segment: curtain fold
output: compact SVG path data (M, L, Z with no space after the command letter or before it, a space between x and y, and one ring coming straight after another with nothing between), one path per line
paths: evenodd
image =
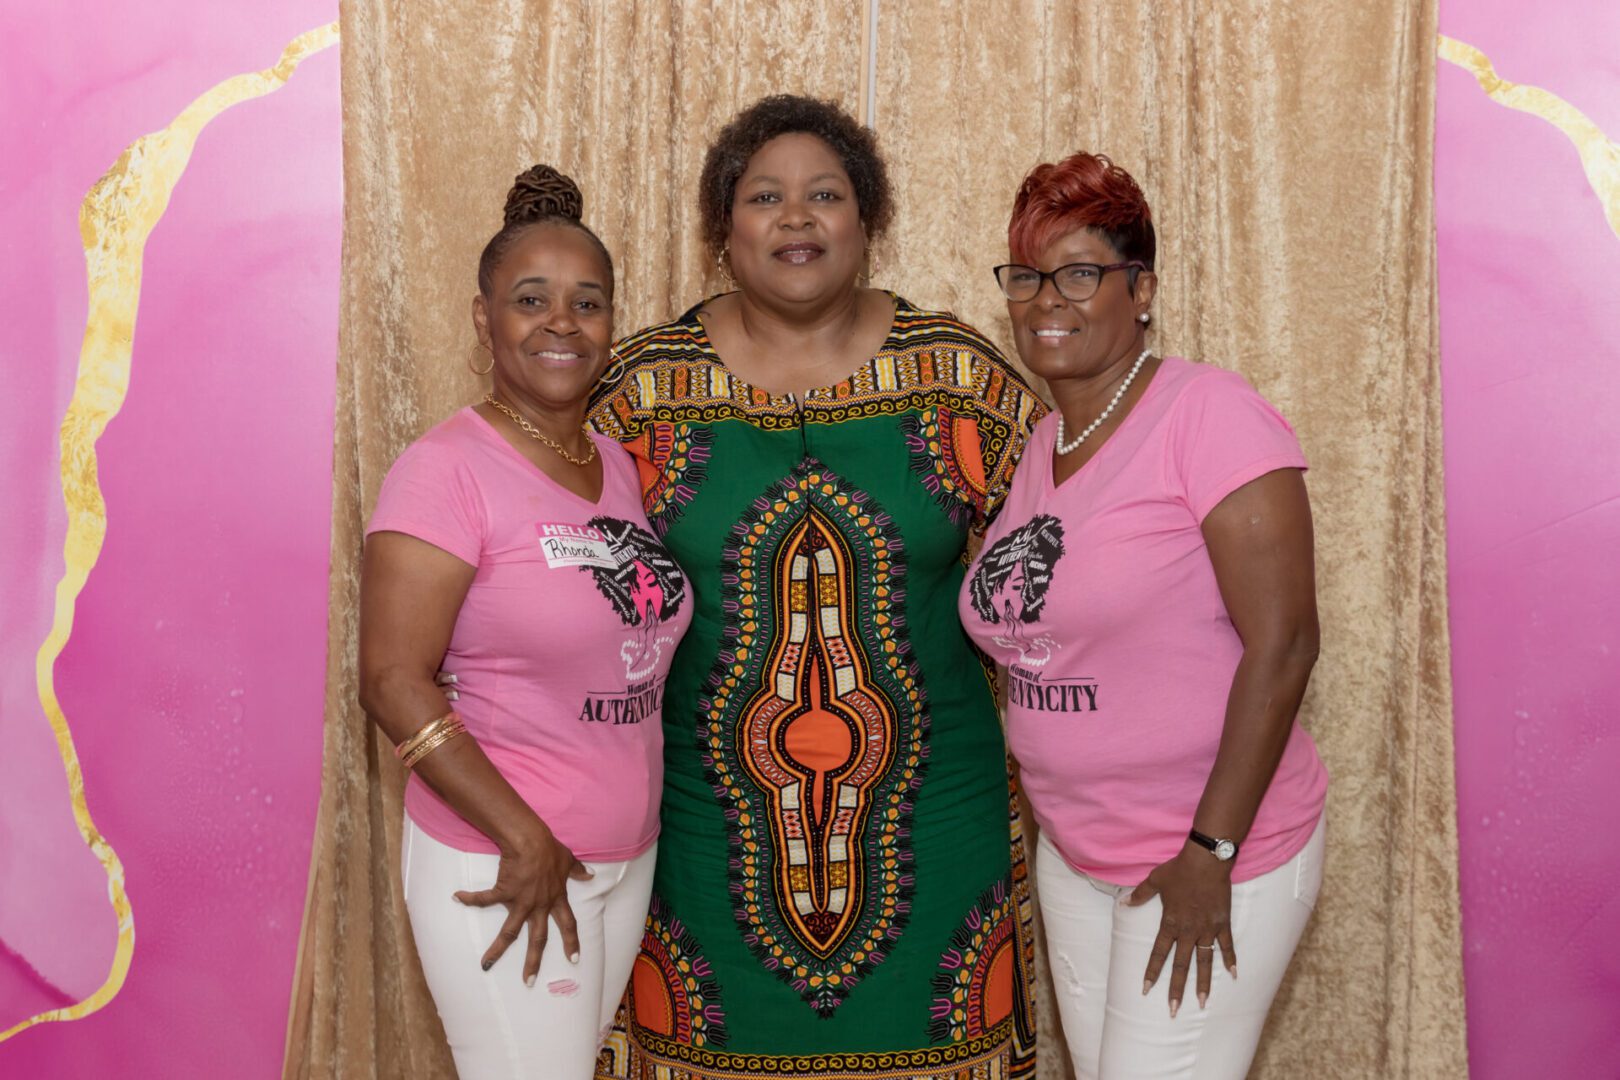
M1293 421L1311 458L1324 648L1304 713L1331 772L1328 875L1315 918L1275 1009L1256 1076L1462 1076L1465 1072L1445 581L1431 185L1435 23L1434 0L1375 0L1355 5L1074 4L1045 0L991 4L913 0L879 6L874 123L894 175L900 211L874 280L923 305L951 308L1009 347L1005 310L987 269L1005 253L1005 220L1017 182L1032 164L1084 148L1108 153L1140 179L1154 207L1161 242L1154 347L1244 371ZM345 228L323 792L285 1069L289 1078L451 1077L454 1071L413 951L398 889L401 773L355 704L358 567L363 527L389 463L413 438L478 392L466 365L477 252L495 227L510 178L535 161L549 161L581 183L587 217L617 258L619 333L675 314L719 286L697 236L695 189L704 148L721 123L759 95L783 90L833 98L861 116L867 2L644 0L585 4L512 0L475 9L443 0L349 0L342 6ZM1042 1076L1067 1074L1047 995Z
M858 111L865 7L792 0L773 2L768 21L749 3L645 0L584 4L519 0L473 8L446 0L346 0L341 9L345 208L323 790L283 1073L295 1078L454 1077L454 1069L411 942L398 883L402 772L356 704L358 571L364 526L389 465L417 435L480 392L464 358L475 342L469 317L479 251L497 226L511 178L535 162L549 162L576 179L585 194L585 217L615 255L619 334L670 316L720 286L698 238L694 191L711 133L741 107L764 93L787 91L833 98Z
M1374 0L1361 4L1212 4L1198 0L1136 4L1073 4L1024 0L988 9L939 0L881 6L875 122L899 181L899 227L884 253L892 284L918 303L952 307L1011 351L1005 309L988 270L1006 254L1005 226L1017 184L1031 166L1083 149L1109 154L1144 185L1158 227L1160 283L1150 343L1161 353L1211 361L1243 372L1292 420L1310 457L1324 651L1302 714L1330 770L1328 873L1316 914L1277 1002L1254 1076L1457 1077L1467 1075L1458 906L1431 175L1436 13L1432 0ZM1043 1050L1053 1046L1054 1019L1044 1011ZM1042 1075L1066 1075L1048 1053Z

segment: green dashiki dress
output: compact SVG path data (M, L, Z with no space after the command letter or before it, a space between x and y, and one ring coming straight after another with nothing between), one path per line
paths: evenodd
M987 670L959 624L956 605L968 538L996 513L1042 403L990 343L950 315L918 310L896 297L897 316L881 351L844 382L802 396L767 394L729 375L693 311L621 342L626 374L593 405L590 422L631 449L641 471L647 515L690 578L695 618L675 657L663 704L666 775L653 905L619 1026L602 1054L601 1076L689 1080L778 1077L992 1080L1034 1076L1032 909L1018 821L1011 816L1003 735Z

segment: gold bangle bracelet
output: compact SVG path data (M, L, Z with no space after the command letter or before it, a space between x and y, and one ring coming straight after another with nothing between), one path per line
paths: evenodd
M426 723L410 736L395 747L395 754L397 758L402 758L412 752L415 748L442 729L454 714L450 714L440 717Z
M453 711L426 723L395 748L396 757L402 759L443 728L452 722L459 722L459 715Z
M413 769L423 759L444 744L465 732L464 728L447 729L422 745L402 762L407 770Z
M403 748L402 759L409 759L419 752L422 747L438 739L446 733L454 729L464 729L464 725L458 716L452 715L433 725L432 729L421 733L417 736L413 736L412 740Z
M434 724L431 729L411 735L410 740L397 746L394 751L394 756L402 761L415 753L445 729L450 724Z
M405 768L410 769L429 754L447 742L466 732L465 726L458 720L445 727L413 749L403 760Z

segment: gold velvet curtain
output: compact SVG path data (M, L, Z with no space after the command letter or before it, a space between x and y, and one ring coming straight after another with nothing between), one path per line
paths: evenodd
M1005 314L986 269L1005 248L1005 220L1016 185L1031 165L1082 148L1108 153L1140 181L1156 213L1160 286L1150 341L1159 352L1211 361L1244 372L1294 423L1313 467L1308 477L1316 524L1323 650L1302 715L1330 770L1327 873L1317 911L1275 1008L1254 1074L1266 1077L1458 1077L1466 1075L1444 551L1439 369L1434 304L1432 173L1435 5L1427 0L1376 0L1353 4L1179 0L1140 4L1024 0L1000 5L913 0L881 5L875 125L898 176L899 225L885 255L897 287L917 302L948 306L1010 346Z
M355 704L356 600L362 529L389 463L410 440L479 390L466 368L475 262L513 175L536 160L552 162L581 182L589 220L618 258L620 333L676 313L717 285L695 229L695 181L708 138L738 107L775 90L834 97L860 116L869 98L901 206L875 281L927 306L950 307L1008 346L1006 319L987 269L1005 252L1004 222L1016 184L1030 165L1082 148L1107 152L1141 181L1155 209L1161 244L1154 347L1243 370L1293 420L1312 462L1324 647L1304 715L1332 772L1327 877L1315 917L1273 1014L1255 1076L1446 1077L1465 1075L1456 859L1430 179L1435 35L1434 1L1076 4L1061 0L906 0L873 6L870 0L609 0L468 5L441 0L349 0L342 8L346 204L324 787L285 1066L290 1078L449 1077L454 1073L409 940L398 889L399 771ZM1043 1076L1067 1076L1056 1018L1043 1006Z

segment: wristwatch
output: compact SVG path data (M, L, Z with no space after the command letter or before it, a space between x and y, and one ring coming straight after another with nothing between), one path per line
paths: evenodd
M1238 844L1230 839L1210 837L1194 829L1189 832L1189 840L1209 850L1219 861L1226 862L1233 860L1238 852Z

